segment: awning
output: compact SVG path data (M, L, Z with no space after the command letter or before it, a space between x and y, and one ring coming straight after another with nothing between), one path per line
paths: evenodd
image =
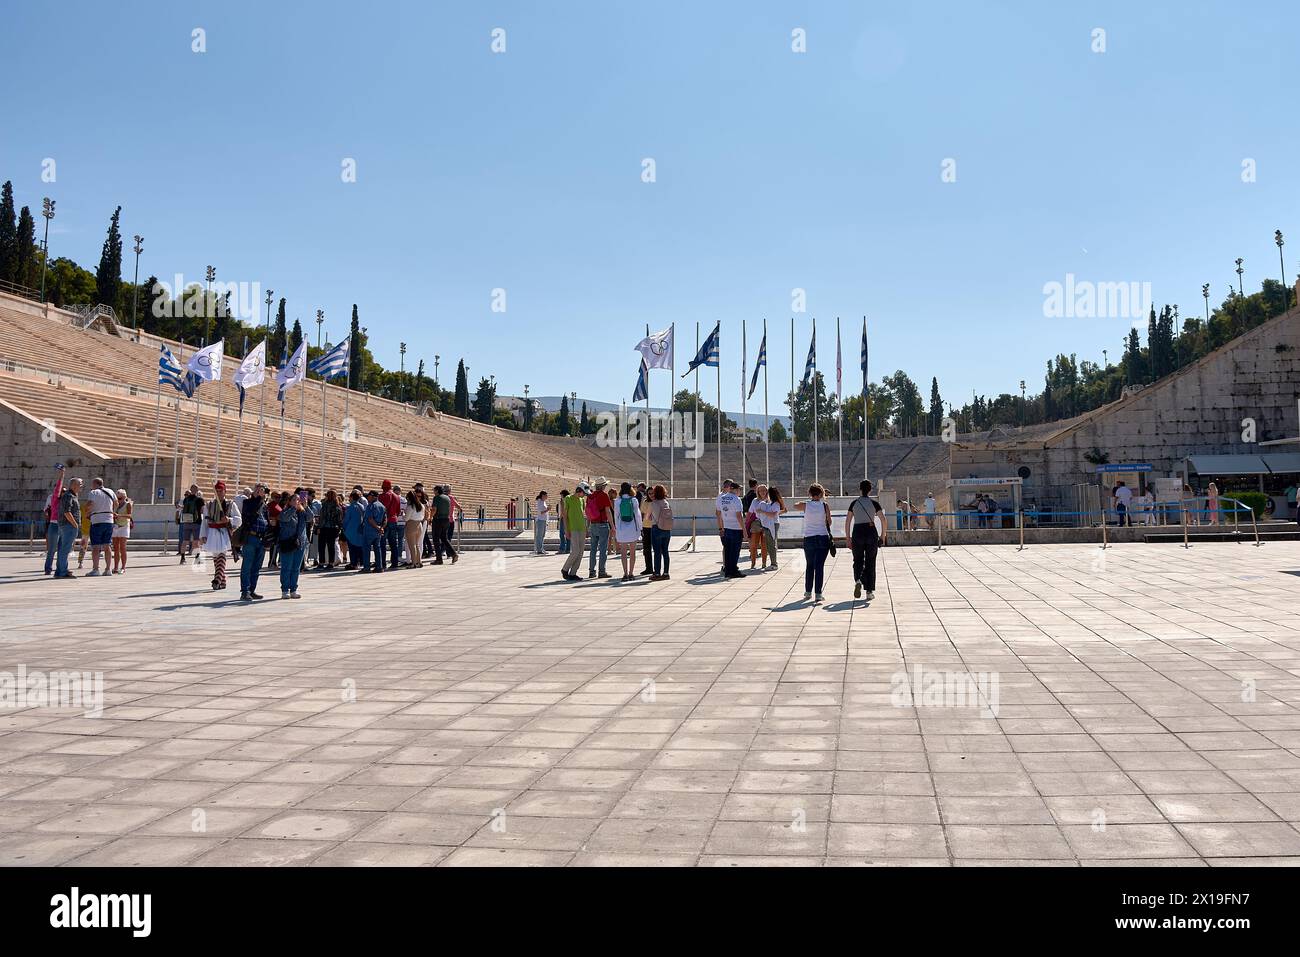
M1219 476L1224 475L1267 475L1272 473L1261 456L1255 455L1236 454L1232 455L1197 455L1188 457L1191 469L1201 475Z
M1265 463L1272 473L1276 474L1285 473L1300 473L1300 453L1273 453L1263 456Z

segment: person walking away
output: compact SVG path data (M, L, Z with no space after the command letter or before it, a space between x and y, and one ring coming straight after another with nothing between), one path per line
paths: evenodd
M282 599L297 599L301 597L298 591L299 578L303 564L303 553L306 547L309 516L303 499L294 495L279 515L277 536L280 554L280 580Z
M200 546L212 559L214 574L211 584L212 590L224 590L227 584L225 571L227 554L231 546L230 535L230 505L225 498L226 485L219 480L214 487L214 499L206 503L200 530Z
M642 537L642 531L639 506L630 483L624 481L620 487L620 493L615 505L615 539L623 572L622 581L635 579L636 549Z
M796 504L795 509L804 513L803 546L806 561L804 601L811 599L818 603L823 601L824 568L827 557L832 547L830 509L824 498L824 488L819 484L813 484L808 489L809 500Z
M240 600L245 601L259 600L263 597L255 592L262 568L262 559L267 547L266 539L272 531L266 509L268 489L263 483L253 485L252 493L242 502L239 533L241 556L240 581L241 587Z
M544 543L550 509L547 491L541 490L536 497L534 504L534 556L542 556L546 554Z
M180 535L178 547L180 556L180 564L184 564L186 557L195 553L198 538L199 526L202 521L204 502L197 484L192 484L182 500L180 514Z
M860 496L851 503L845 518L844 534L846 546L850 548L853 556L854 598L862 598L864 587L867 602L873 600L875 590L877 553L886 536L882 508L878 502L870 497L872 484L865 480L860 483Z
M776 541L776 521L784 508L772 500L770 491L766 485L760 484L756 490L756 499L751 503L750 510L755 517L752 527L753 535L762 539L763 567L768 567L770 555L770 565L773 570L778 570L778 555Z
M125 489L117 489L114 513L114 521L111 540L113 560L112 574L125 574L127 562L127 545L133 525L133 503L129 498Z
M670 581L670 563L669 546L671 541L673 525L673 514L666 487L657 483L652 490L649 498L650 508L652 551L652 571L650 575L650 581Z
M585 550L585 540L587 528L587 521L585 513L585 501L589 490L585 483L580 483L565 501L565 520L568 537L569 551L561 570L561 577L567 581L581 580L577 572Z
M47 576L52 575L58 550L60 524L59 503L63 490L63 477L65 466L61 463L55 463L56 476L51 492L46 501L42 511L46 524L45 534L46 540L46 552L43 573Z
M739 555L743 539L743 502L736 492L739 488L738 484L728 479L722 483L721 492L715 502L715 514L723 549L722 578L737 578L744 577L738 566Z
M585 502L585 510L590 538L589 567L588 579L609 578L606 568L611 531L614 525L613 504L606 490L609 482L603 477L597 477L595 484L595 491L588 495ZM596 568L599 562L599 574Z
M317 567L332 571L338 563L337 544L342 524L342 512L337 493L332 487L325 491L323 499L320 503L317 538Z
M434 530L435 556L434 565L444 564L443 554L449 555L453 566L458 560L458 556L450 540L450 535L453 500L445 491L445 487L435 486L435 493L430 505Z
M401 508L400 491L395 491L393 483L386 478L381 484L381 493L378 499L385 509L384 536L389 556L388 566L393 569L399 568L404 540L404 528L399 527ZM381 561L380 570L384 567Z
M105 488L103 477L92 478L91 489L87 497L89 516L89 527L92 558L92 570L87 577L97 577L101 574L99 569L101 554L104 562L104 575L109 576L111 567L112 535L114 524L115 496Z
M1112 494L1114 505L1118 520L1117 525L1121 527L1131 524L1129 510L1132 498L1132 491L1123 480L1118 480L1114 488Z
M60 524L59 531L59 539L54 578L63 579L78 577L68 569L70 552L80 530L83 510L78 495L82 486L81 478L73 478L61 494L57 510Z
M360 569L365 538L364 532L366 504L357 490L353 489L349 495L349 504L345 510L342 529L344 539L348 545L347 553L348 569L353 570Z
M922 508L928 530L933 530L935 526L937 505L935 498L932 492L927 492Z

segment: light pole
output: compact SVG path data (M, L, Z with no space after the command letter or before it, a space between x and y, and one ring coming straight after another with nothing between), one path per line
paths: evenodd
M1103 348L1103 359L1104 369L1107 370L1109 369L1108 354L1108 350Z
M318 350L322 349L322 330L324 319L324 314L323 310L318 309L316 313L316 321L318 328Z
M208 339L210 332L210 322L211 316L210 293L211 284L215 279L215 270L213 266L207 265L205 272L206 286L204 307L205 317L205 333L203 341L204 346L208 345Z
M1026 382L1022 378L1020 381L1020 389L1022 394L1021 413L1021 427L1024 427L1026 415Z
M1210 324L1210 309L1209 305L1210 289L1210 283L1205 283L1202 287L1202 294L1205 302L1206 322L1207 331Z
M139 257L143 250L143 237L137 234L133 236L134 241L133 250L135 254L135 258L133 302L133 321L132 325L138 341L138 275Z
M1287 311L1289 300L1289 291L1287 286L1287 282L1284 259L1282 250L1284 245L1284 239L1280 229L1275 230L1275 243L1279 250L1279 259L1281 268L1282 282L1283 306L1283 312Z
M407 349L407 345L404 341L399 344L400 361L399 362L399 401L404 402L404 359Z
M364 377L364 364L362 363L359 369L358 376L358 391L364 391L362 384ZM360 331L363 344L366 340L367 331L368 327L360 327ZM358 349L358 355L360 355L360 351Z
M1236 333L1243 331L1244 325L1244 321L1242 313L1244 304L1244 290L1242 282L1243 271L1243 259L1239 256L1235 261L1238 278L1237 321L1237 328Z
M55 201L45 196L43 202L42 215L45 219L44 240L44 253L42 261L41 302L45 303L46 274L48 263L49 253L48 238L50 221L55 217Z
M531 424L532 414L531 405L529 399L529 384L525 384L523 390L525 403L523 411L524 426L526 431L531 431Z

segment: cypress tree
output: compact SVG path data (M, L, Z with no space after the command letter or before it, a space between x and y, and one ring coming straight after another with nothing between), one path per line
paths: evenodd
M286 323L286 300L283 296L279 301L275 323L273 327L270 348L270 354L266 357L268 364L275 363L278 367L283 358L287 355L286 350L288 341Z
M362 358L361 351L362 347L357 304L353 303L350 328L349 381L350 388L359 388L362 368Z
M7 180L0 189L0 283L15 283L18 257L17 238L17 223L12 184Z
M35 223L29 207L23 206L19 215L16 239L16 262L13 281L19 285L35 289L39 284L39 267L36 260Z
M291 356L302 345L303 336L303 332L300 321L296 319L292 329L289 346L289 352Z
M571 430L570 413L567 394L562 399L557 422L556 430L559 435L565 436L569 435Z
M107 235L102 248L101 257L96 273L96 293L98 303L118 309L121 285L122 239L119 228L121 206L118 206L112 215Z
M469 400L467 378L463 359L459 360L456 376L453 414L462 418L469 418Z

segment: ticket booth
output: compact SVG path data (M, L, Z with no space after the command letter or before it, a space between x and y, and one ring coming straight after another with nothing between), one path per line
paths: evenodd
M947 484L953 517L953 525L957 528L999 528L1016 527L1017 516L1022 506L1021 496L1023 480L1017 476L1005 477L974 477L950 480ZM981 511L979 505L982 500L990 503L988 512Z
M1154 487L1150 484L1151 463L1117 463L1096 466L1101 507L1108 523L1113 524L1117 517L1108 514L1114 506L1113 491L1121 480L1132 492L1130 519L1134 524L1154 524ZM1152 493L1150 501L1144 498L1148 492Z

